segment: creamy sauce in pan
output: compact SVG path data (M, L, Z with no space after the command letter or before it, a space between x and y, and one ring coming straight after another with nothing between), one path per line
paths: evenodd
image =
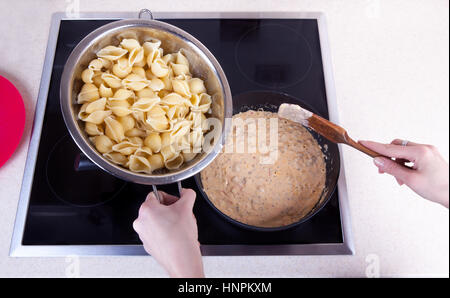
M308 214L319 200L325 185L326 169L324 158L320 146L310 133L302 125L282 118L278 118L278 157L273 164L260 164L260 158L262 154L258 151L254 153L221 153L206 169L201 172L201 177L204 190L213 204L226 215L238 221L249 225L263 227L278 227L295 223ZM248 111L233 116L233 120L238 117L244 120L250 118L267 118L279 117L275 113L259 111ZM248 136L247 129L240 132L245 134L245 139L257 138L257 134ZM236 129L228 136L235 138ZM267 137L269 134L269 121L267 121Z

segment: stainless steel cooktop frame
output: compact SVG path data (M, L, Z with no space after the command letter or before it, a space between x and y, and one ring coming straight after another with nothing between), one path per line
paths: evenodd
M79 13L75 18L64 13L53 13L50 29L44 64L37 102L32 134L27 157L21 190L10 250L10 256L17 257L32 257L82 255L146 255L142 245L50 245L46 246L36 245L23 245L22 241L38 150L45 110L59 29L61 20L74 19L103 19L138 18L138 13L124 12L126 13ZM214 255L354 255L354 247L352 235L346 182L342 152L340 147L341 167L340 177L338 182L339 200L343 243L272 245L201 245L201 251L204 256ZM174 12L153 12L154 18L159 19L190 18L194 19L201 18L241 18L245 19L260 18L287 19L292 18L317 19L318 23L329 113L330 120L339 124L337 105L331 59L329 48L326 21L323 13L309 12L270 12L266 13L250 12L206 12L196 13Z

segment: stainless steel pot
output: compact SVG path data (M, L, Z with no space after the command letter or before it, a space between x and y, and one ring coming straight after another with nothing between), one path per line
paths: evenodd
M224 143L229 129L228 121L224 119L232 117L232 100L230 88L224 72L215 58L202 43L186 32L176 27L164 22L154 20L150 10L142 10L139 14L139 19L131 19L112 22L97 29L84 38L75 48L66 62L61 80L60 91L60 103L65 123L72 137L80 149L91 161L104 170L119 178L140 184L155 185L174 183L192 176L204 169L217 155ZM91 60L96 58L96 52L107 45L118 45L123 38L135 38L142 42L151 37L156 38L162 41L162 47L165 53L173 53L181 49L190 62L192 75L204 79L208 93L213 97L211 117L218 118L222 122L221 132L214 146L214 150L200 153L197 157L176 170L149 174L137 173L114 164L103 157L88 140L88 136L84 131L82 122L77 117L80 106L75 101L82 85L81 73L88 65ZM148 19L142 18L146 14L150 15Z

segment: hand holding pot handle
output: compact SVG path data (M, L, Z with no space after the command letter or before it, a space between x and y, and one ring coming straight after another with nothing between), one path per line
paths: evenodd
M162 199L157 189L156 185L152 185L153 192L155 196L160 203L162 202ZM179 196L181 197L182 192L182 188L181 181L179 181L177 182L178 192Z

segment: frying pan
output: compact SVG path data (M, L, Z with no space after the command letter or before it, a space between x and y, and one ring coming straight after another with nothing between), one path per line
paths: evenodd
M320 146L325 157L326 169L326 177L325 186L322 192L319 200L309 213L298 221L289 225L277 227L262 227L249 225L238 221L225 214L213 204L204 190L202 183L200 174L195 175L195 180L200 191L204 198L215 211L233 224L246 229L257 231L277 231L289 229L296 227L313 217L316 214L326 205L335 191L340 170L340 157L338 146L334 143L324 138L320 135L309 129L308 130ZM277 113L279 106L283 103L288 103L297 104L306 109L324 117L317 111L303 100L293 97L287 94L267 91L257 91L255 92L249 92L238 95L233 98L233 114L244 112L250 110L261 110Z

